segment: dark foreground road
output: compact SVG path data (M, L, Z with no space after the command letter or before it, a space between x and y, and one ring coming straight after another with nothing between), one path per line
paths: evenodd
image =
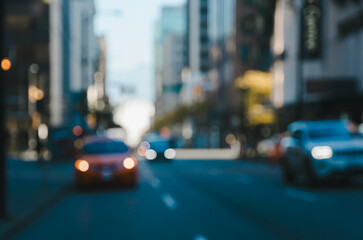
M100 190L81 192L74 190L25 229L16 235L14 239L189 239L193 240L218 239L363 239L363 185L358 181L349 185L330 184L312 189L286 186L280 181L279 169L262 164L232 161L175 161L171 163L152 163L140 162L140 186L134 190Z

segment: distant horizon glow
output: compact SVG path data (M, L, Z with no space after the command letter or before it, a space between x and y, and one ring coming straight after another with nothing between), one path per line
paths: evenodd
M122 127L126 132L126 141L129 145L134 146L140 142L142 136L146 131L150 129L151 125L151 120L155 113L155 109L153 103L149 101L145 100L137 100L133 99L121 104L115 109L114 114L114 122Z

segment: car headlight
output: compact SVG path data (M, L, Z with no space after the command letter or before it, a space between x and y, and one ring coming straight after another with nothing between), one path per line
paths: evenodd
M153 160L156 159L157 155L156 151L151 149L147 150L145 154L145 158L149 160Z
M333 156L333 152L331 147L327 146L315 146L311 151L311 153L312 157L318 160L327 159L331 158Z
M176 156L176 151L174 149L168 148L170 149L167 149L164 153L165 158L170 159L174 159Z
M124 158L123 165L126 169L131 169L135 167L136 165L136 164L135 160L129 157L125 159Z
M76 169L82 172L84 172L88 171L89 167L89 163L85 160L77 160L75 163L75 165Z

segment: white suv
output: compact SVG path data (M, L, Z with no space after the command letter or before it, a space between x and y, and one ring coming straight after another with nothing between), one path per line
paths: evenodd
M324 121L303 121L295 122L289 125L288 130L291 137L283 139L283 147L285 150L281 163L284 181L290 183L294 181L301 181L307 184L315 183L319 180L326 179L334 175L340 175L347 181L354 172L363 172L363 138L357 137L350 133L345 122L336 120L328 120Z

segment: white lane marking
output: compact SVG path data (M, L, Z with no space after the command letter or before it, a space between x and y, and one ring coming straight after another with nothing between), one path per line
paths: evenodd
M152 179L153 177L153 173L149 166L144 162L140 162L139 167L140 172L143 177L147 179Z
M317 198L315 194L307 192L292 188L287 188L284 193L285 193L286 196L300 200L307 202L311 202L309 203L316 201Z
M160 179L154 178L150 180L150 184L153 188L158 189L159 189L161 185L161 181L159 180Z
M236 181L243 184L250 184L251 182L251 177L248 176L243 174L241 174L236 177Z
M193 240L209 240L204 236L199 234L195 236Z
M176 209L178 204L177 203L175 199L169 194L168 193L164 193L163 195L162 193L162 200L167 207L172 210L175 210Z

